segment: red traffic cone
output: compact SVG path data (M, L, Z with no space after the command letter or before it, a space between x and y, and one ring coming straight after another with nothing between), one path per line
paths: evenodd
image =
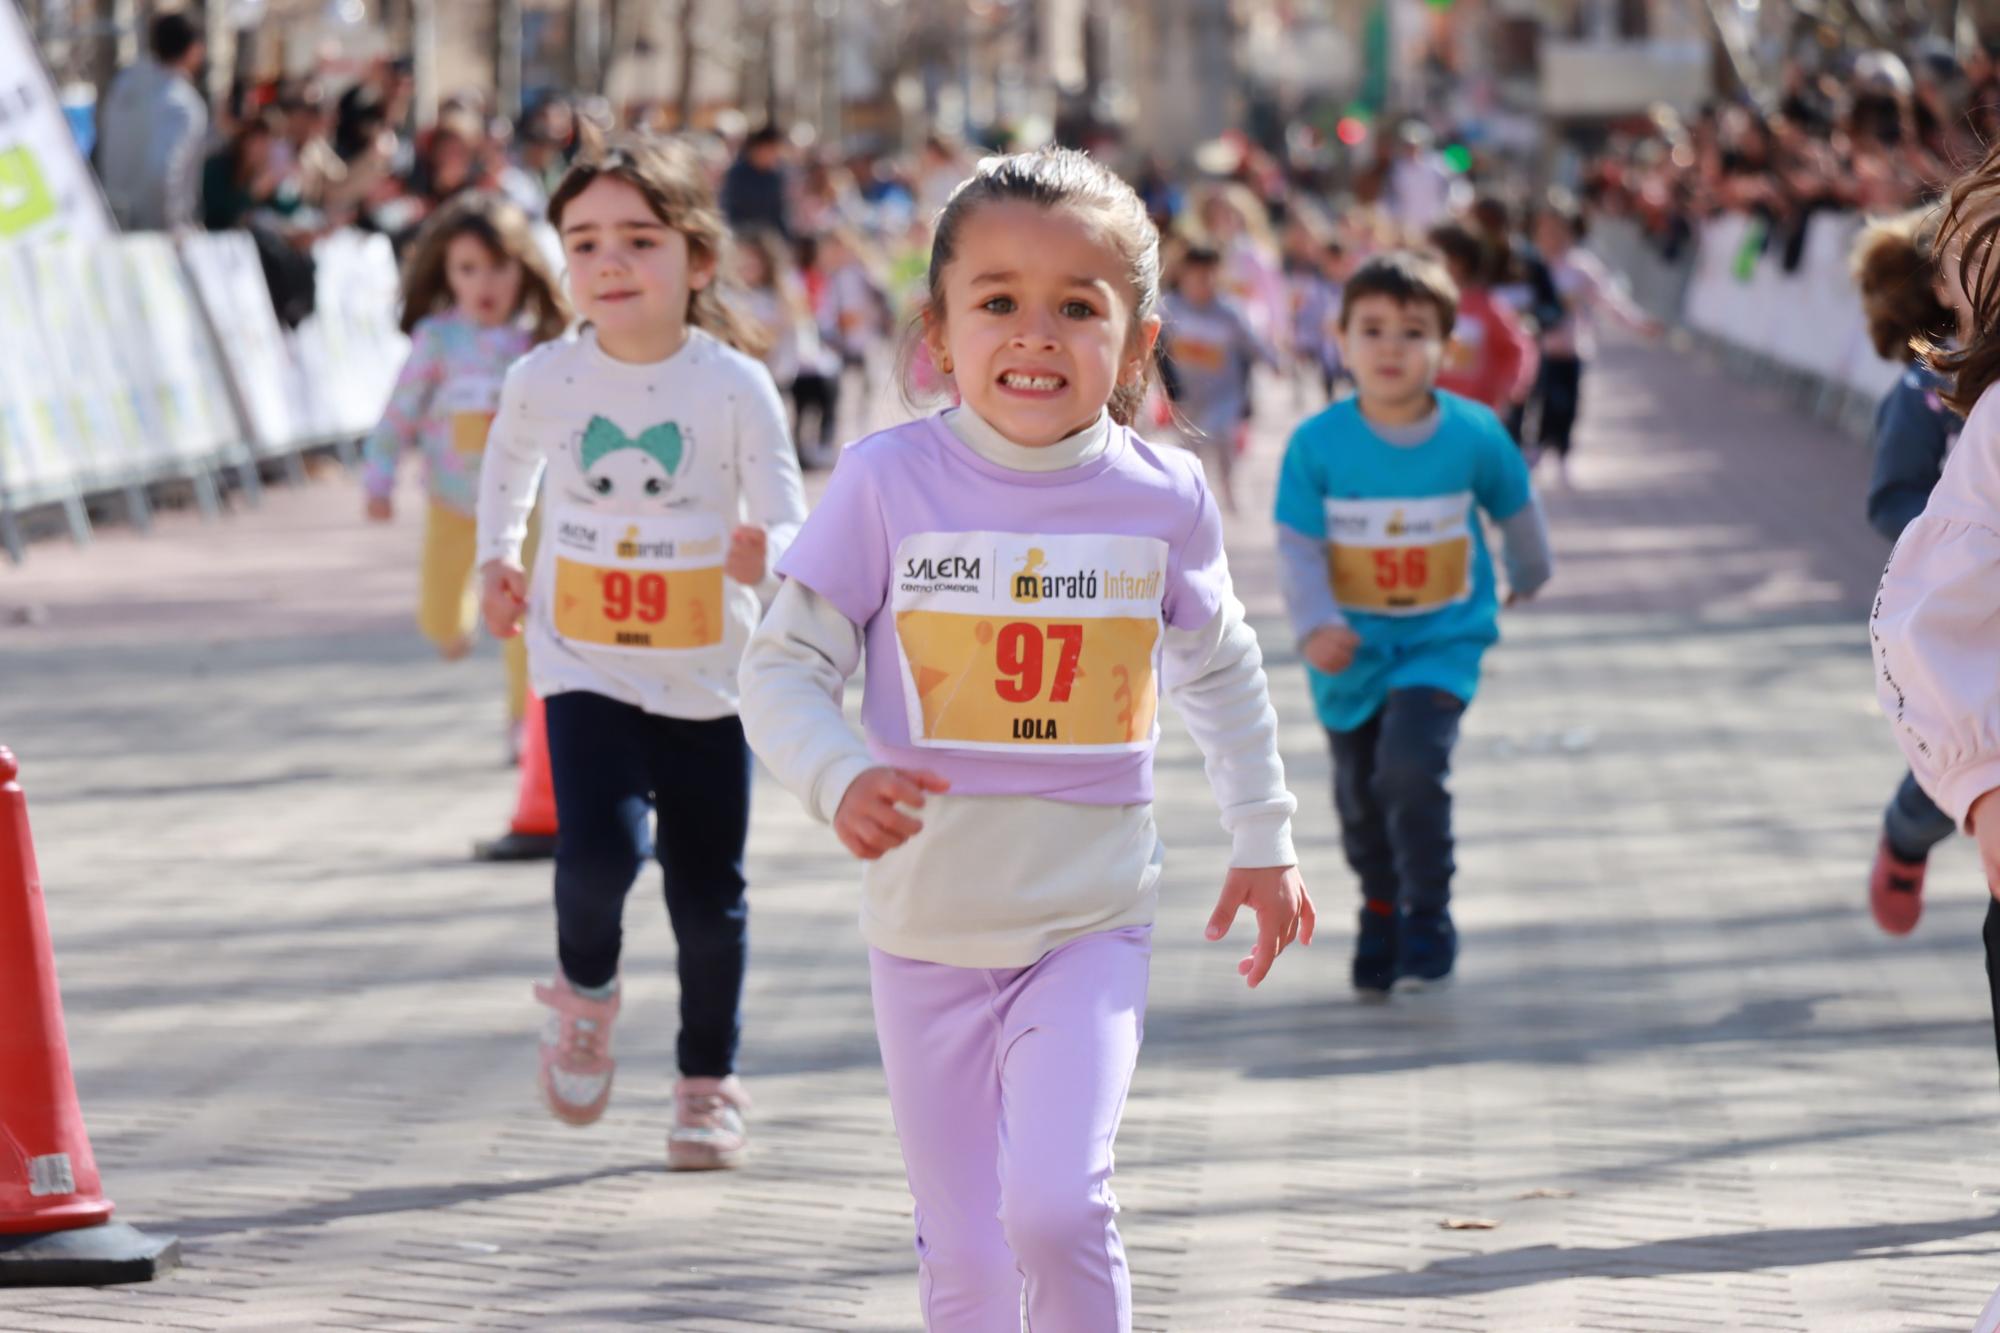
M484 861L522 861L550 859L554 856L558 823L550 767L544 704L540 697L530 692L526 700L516 806L507 833L498 838L474 843L474 859Z
M25 801L12 753L0 746L0 1285L76 1285L148 1280L179 1262L178 1241L147 1238L128 1226L108 1222L114 1206L105 1199L74 1089L51 945Z

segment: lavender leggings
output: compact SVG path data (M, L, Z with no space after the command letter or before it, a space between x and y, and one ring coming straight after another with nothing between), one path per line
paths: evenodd
M919 962L871 950L873 1000L891 1103L913 1195L922 1310L931 1333L1020 1333L1023 1290L1031 1329L1127 1333L1131 1326L1130 1282L1111 1189L1112 1148L1141 1044L1150 958L1151 927L1131 927L1073 939L1027 968L978 969Z

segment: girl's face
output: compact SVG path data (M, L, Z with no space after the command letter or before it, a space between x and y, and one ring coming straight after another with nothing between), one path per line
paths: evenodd
M445 276L454 304L482 327L496 327L513 319L520 309L523 275L519 262L494 251L476 235L462 233L449 240L445 254Z
M766 256L760 247L745 245L738 250L738 273L744 285L754 290L761 290L773 285L772 273Z
M690 294L705 288L715 275L713 259L694 260L686 236L660 220L639 190L617 177L599 176L565 207L559 225L569 272L572 298L580 315L594 325L606 350L619 343L631 349L666 347L664 355L672 355L684 336Z
M943 318L926 313L926 334L934 359L953 376L963 402L1015 444L1032 447L1049 445L1089 425L1104 408L1118 382L1139 379L1160 329L1157 317L1134 327L1133 298L1119 253L1088 221L1073 211L1011 201L989 204L969 214L959 226L955 256L943 274Z
M1544 212L1536 217L1534 238L1536 247L1545 257L1559 257L1567 253L1571 246L1573 238L1568 225L1556 214Z

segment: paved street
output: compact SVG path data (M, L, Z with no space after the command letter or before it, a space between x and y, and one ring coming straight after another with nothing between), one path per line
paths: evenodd
M1170 719L1160 757L1162 823L1171 842L1145 1052L1120 1143L1118 1186L1143 1329L1187 1331L1966 1330L2000 1278L2000 1108L1977 936L1984 897L1965 846L1941 850L1919 933L1890 941L1867 918L1862 881L1899 759L1873 704L1863 617L1885 550L1860 517L1866 449L1801 420L1777 399L1667 350L1617 349L1589 385L1576 492L1551 495L1559 570L1542 601L1509 620L1459 755L1461 982L1445 994L1362 1008L1344 986L1354 901L1328 805L1328 761L1277 606L1265 511L1290 389L1274 387L1232 559L1268 651L1323 936L1248 994L1227 947L1201 941L1225 850L1194 747ZM604 1123L581 1132L551 1122L535 1099L531 981L551 965L547 868L475 866L464 852L505 817L497 653L440 665L412 629L418 506L389 532L364 527L356 485L337 475L209 527L170 518L148 539L111 531L88 553L45 544L0 578L0 738L20 755L49 902L81 1095L108 1191L132 1223L183 1237L188 1267L149 1288L0 1293L0 1328L45 1333L106 1329L915 1330L907 1202L871 1030L852 864L773 782L758 788L746 1076L758 1100L756 1164L736 1176L668 1177L661 1169L672 1050L672 947L652 870L632 900L618 1094Z

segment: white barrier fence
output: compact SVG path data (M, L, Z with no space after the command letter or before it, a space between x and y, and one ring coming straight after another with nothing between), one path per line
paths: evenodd
M177 241L151 233L0 249L0 317L8 331L0 366L0 542L17 561L23 553L19 517L26 511L57 506L79 541L88 535L87 500L122 493L129 516L142 525L148 518L146 488L160 481L185 480L206 512L214 507L217 471L235 467L254 489L256 460L298 457L302 449L357 440L378 420L408 345L395 326L399 277L388 240L378 235L338 232L315 244L316 310L299 328L286 333L278 322L253 242L245 232L193 234Z
M1895 382L1903 366L1878 357L1869 339L1859 297L1848 270L1849 254L1864 222L1857 215L1821 212L1810 218L1795 268L1786 271L1780 241L1765 242L1761 224L1744 214L1719 216L1703 224L1689 259L1668 264L1632 223L1616 219L1595 225L1590 243L1603 259L1629 276L1636 295L1659 317L1678 322L1702 338L1728 365L1789 390L1801 407L1858 433L1866 433L1876 404Z

